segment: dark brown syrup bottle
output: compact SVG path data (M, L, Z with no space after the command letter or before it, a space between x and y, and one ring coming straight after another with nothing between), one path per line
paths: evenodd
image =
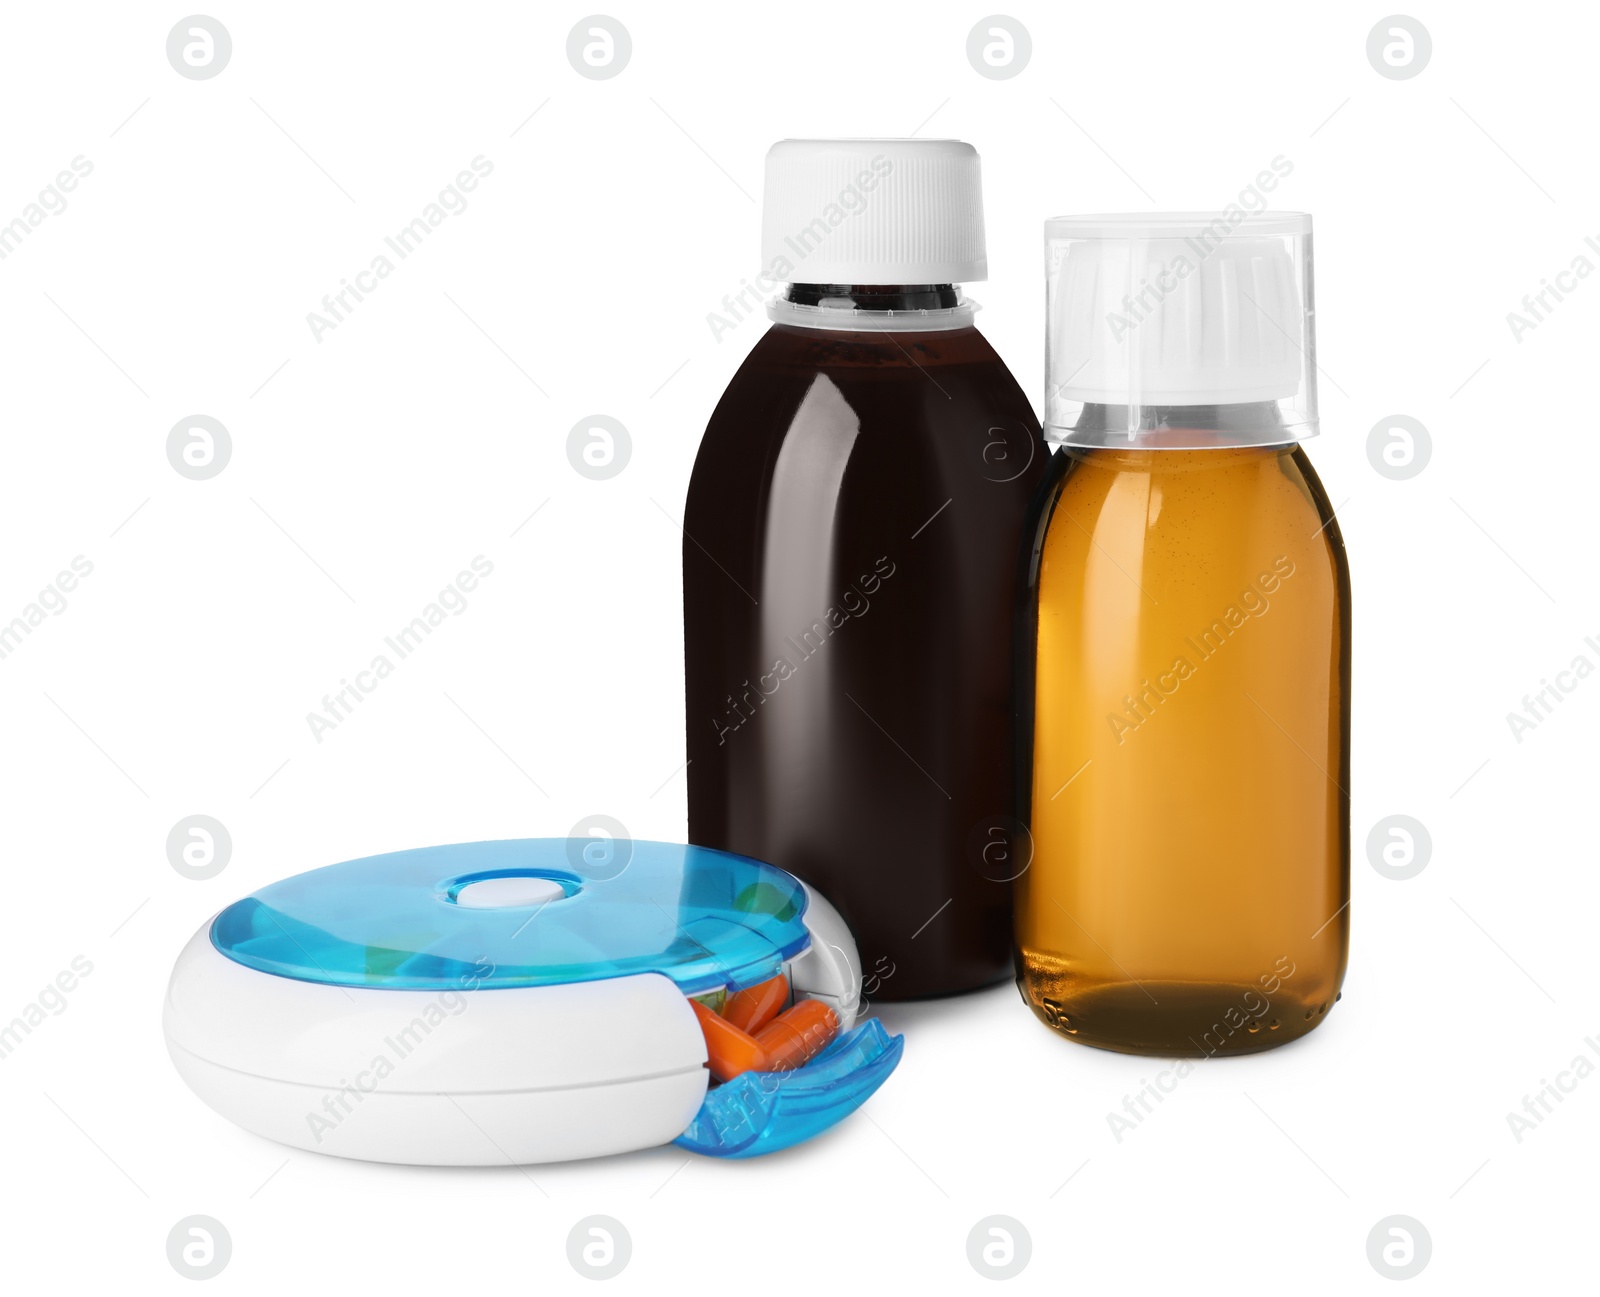
M854 931L869 999L898 1000L955 993L995 982L1012 972L1010 879L1027 863L1026 847L1012 843L1019 771L1013 736L1015 693L1012 639L1022 525L1048 459L1033 408L951 285L795 285L721 399L704 434L688 492L683 539L690 842L751 855L792 871L833 902Z

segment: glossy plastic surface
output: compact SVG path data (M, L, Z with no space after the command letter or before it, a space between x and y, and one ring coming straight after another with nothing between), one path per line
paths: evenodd
M779 1151L819 1134L855 1111L879 1088L901 1059L904 1036L889 1036L879 1021L873 1018L838 1037L806 1066L788 1072L748 1072L710 1092L694 1121L674 1144L707 1156L743 1158Z
M1049 439L1077 446L1127 449L1291 444L1318 434L1311 217L1291 212L1242 213L1228 211L1053 218L1046 225L1047 313L1045 422ZM1261 406L1271 417L1226 417L1252 406ZM1195 408L1225 413L1216 421L1195 421ZM1280 155L1272 170L1293 169Z
M1349 571L1338 523L1304 450L1285 449L1067 450L1057 454L1030 568L1037 618L1021 643L1037 662L1023 715L1031 732L1033 861L1016 885L1019 981L1033 1012L1069 1039L1125 1052L1194 1056L1251 1052L1282 1044L1316 1028L1339 996L1349 944L1351 598Z
M803 886L789 874L753 859L704 848L655 842L592 838L507 840L424 848L342 862L274 883L224 909L211 926L212 943L227 958L263 972L298 980L348 986L431 990L550 986L656 972L690 995L728 985L742 988L772 977L811 941L803 918L808 901ZM455 901L462 889L483 879L539 877L560 884L562 896L540 904L472 908Z
M764 334L736 375L706 429L688 492L683 541L689 837L698 843L754 855L801 876L835 904L852 931L878 1000L903 1000L974 989L1010 973L1010 873L989 861L1016 802L1012 633L1017 561L1027 510L1048 458L1030 404L997 355L975 328L910 334L838 333L779 326Z

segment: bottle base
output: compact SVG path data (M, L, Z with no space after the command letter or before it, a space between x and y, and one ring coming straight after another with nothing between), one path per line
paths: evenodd
M1298 1039L1316 1028L1342 994L1338 990L1292 994L1286 985L1270 996L1258 987L1241 982L1123 981L1086 984L1081 977L1057 984L1025 974L1016 979L1024 999L1040 1020L1070 1041L1116 1052L1169 1057L1204 1058L1262 1052Z

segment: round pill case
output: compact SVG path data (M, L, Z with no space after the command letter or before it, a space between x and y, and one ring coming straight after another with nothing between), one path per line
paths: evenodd
M179 956L168 987L163 1023L169 1052L183 1080L213 1109L251 1132L306 1150L381 1162L445 1165L525 1164L600 1156L673 1142L702 1154L740 1158L785 1148L828 1129L864 1103L898 1064L904 1042L872 1019L858 1024L861 978L855 943L834 908L796 877L749 857L678 844L595 838L510 840L432 847L346 861L276 882L228 906L198 931ZM708 1046L696 1010L783 973L794 1000L820 999L837 1015L837 1035L805 1064L788 1071L748 1071L718 1086L708 1070Z

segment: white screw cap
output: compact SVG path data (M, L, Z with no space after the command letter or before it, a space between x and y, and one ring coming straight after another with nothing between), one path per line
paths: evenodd
M854 140L784 140L771 147L766 158L762 229L762 263L774 280L799 283L881 285L970 283L987 279L979 155L971 145L956 140L858 139Z

